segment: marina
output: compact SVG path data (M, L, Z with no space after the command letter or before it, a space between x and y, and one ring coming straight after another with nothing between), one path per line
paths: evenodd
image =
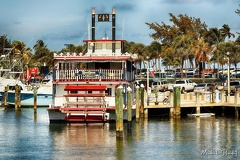
M13 61L10 57L15 48L8 48L6 53L1 55L0 60L0 66L1 64L0 73L1 74L0 81L0 90L1 100L2 104L7 105L22 107L28 107L33 106L35 102L37 106L42 107L47 107L52 101L52 83L50 77L46 83L42 83L40 76L36 76L39 74L39 69L36 67L24 69L23 61L26 61L25 58L18 53ZM36 100L34 99L36 95Z
M116 139L116 127L115 123L63 123L49 123L48 114L46 108L38 108L35 114L33 108L22 108L20 113L12 109L4 110L4 108L0 108L0 152L1 159L10 159L15 160L24 159L28 160L35 159L41 160L52 159L59 159L63 160L72 159L96 159L100 160L113 159L201 159L219 159L223 160L230 159L239 159L240 145L239 134L240 124L239 120L233 116L218 116L201 118L199 117L194 118L186 117L179 119L172 119L161 117L150 117L142 119L136 124L134 119L132 125L132 130L127 130L127 124L124 122L124 134L122 140ZM218 155L213 153L218 151Z
M222 1L216 5L216 1L205 0L201 1L100 1L39 1L23 2L3 0L1 7L2 14L0 45L0 160L135 160L195 160L210 159L231 160L240 159L240 121L239 117L240 101L240 46L239 1Z

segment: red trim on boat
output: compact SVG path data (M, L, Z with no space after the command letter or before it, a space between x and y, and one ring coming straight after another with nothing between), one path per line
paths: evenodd
M104 108L61 108L58 110L67 111L103 111L106 109Z
M65 86L64 90L67 91L106 91L107 87L107 86L90 85L78 85L80 86L72 85L67 85L69 86Z
M54 56L54 59L57 60L73 60L73 61L75 60L90 61L92 60L97 61L123 61L127 60L132 59L131 56L106 56L108 55L104 56L61 56L58 55Z
M114 40L104 39L100 39L98 40L83 40L83 42L123 42L126 40Z

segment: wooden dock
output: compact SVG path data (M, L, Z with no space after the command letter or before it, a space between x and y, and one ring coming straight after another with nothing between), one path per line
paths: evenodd
M196 93L192 92L186 93L180 95L180 109L183 108L196 108L196 114L200 114L200 108L203 107L231 107L235 108L235 115L238 116L238 111L240 107L240 90L239 90L235 93L230 95L226 95L224 91L210 92L200 93ZM173 93L171 92L161 92L157 93L151 94L148 97L146 92L145 95L144 112L148 114L148 109L160 109L169 108L170 110L170 115L173 109L175 109L173 105ZM169 98L169 103L167 104L163 104L163 99L168 96Z
M180 107L211 107L216 106L235 107L240 107L240 97L238 92L237 92L233 95L231 95L229 100L227 100L227 95L224 94L226 93L219 93L220 95L219 99L216 99L216 93L212 93L208 92L204 93L199 93L199 95L192 92L188 93L181 94ZM164 93L158 93L158 95L156 99L156 94L151 94L149 100L149 105L145 105L144 109L145 108L172 108L173 106L173 98L172 93L162 92ZM169 96L170 103L168 104L163 104L163 100L168 94ZM158 102L158 104L155 104L155 102Z

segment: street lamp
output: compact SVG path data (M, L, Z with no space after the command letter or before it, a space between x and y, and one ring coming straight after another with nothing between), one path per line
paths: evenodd
M229 57L229 52L227 52L227 87L228 91L227 92L227 101L230 102L230 70Z
M147 105L149 105L149 60L148 62L149 57L148 56L146 57L147 61L144 62L147 64L147 87L146 85L147 93Z

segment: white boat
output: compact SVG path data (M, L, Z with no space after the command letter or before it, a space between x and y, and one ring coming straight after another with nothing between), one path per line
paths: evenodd
M190 117L211 117L215 116L215 113L201 113L197 114L186 114Z
M110 40L106 37L97 41L95 38L95 27L93 26L92 40L84 40L87 47L87 53L84 54L80 53L68 53L54 54L54 63L56 66L53 72L53 102L48 109L49 119L50 122L104 122L115 121L116 117L115 112L115 94L116 88L120 85L122 85L124 89L123 111L123 120L127 120L127 110L124 106L126 106L126 88L131 87L134 91L134 84L136 72L134 65L134 56L128 53L123 53L124 40L117 40L114 38ZM115 12L110 16L114 18L112 31L114 32L112 34L115 38ZM92 14L92 20L95 25L95 10ZM135 117L135 109L132 107L132 117Z
M34 105L34 95L33 88L29 85L24 85L20 80L16 79L8 79L1 77L0 78L0 89L1 99L3 102L4 98L5 89L8 85L7 100L7 104L10 105L15 105L15 87L16 85L20 86L21 93L20 96L21 103L21 107L30 107ZM47 84L41 84L37 90L37 106L40 107L47 107L52 101L52 84L50 80Z

